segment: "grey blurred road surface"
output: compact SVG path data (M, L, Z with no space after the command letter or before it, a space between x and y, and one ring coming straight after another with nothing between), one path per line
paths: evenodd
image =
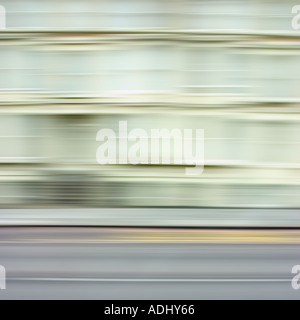
M26 241L16 240L22 229L11 229L4 231L0 229L0 264L6 268L7 276L6 290L0 290L0 299L171 299L300 299L300 290L294 290L291 285L292 276L291 272L292 266L300 264L300 244L292 243L288 244L212 243L174 243L102 242L84 242L85 236L80 237L76 231L71 241L67 239L41 241L31 240L27 237ZM10 238L6 235L10 232Z

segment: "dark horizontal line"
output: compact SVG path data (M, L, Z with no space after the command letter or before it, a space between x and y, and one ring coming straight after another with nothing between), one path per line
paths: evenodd
M154 229L162 230L160 229L175 230L266 230L264 231L273 230L289 230L300 231L300 227L294 227L290 226L286 227L262 227L250 226L246 227L242 226L230 226L226 227L224 226L220 227L216 226L166 226L160 225L162 226L134 225L125 225L127 226L121 225L73 225L68 225L0 225L0 229L17 228L21 228L25 229L30 228L58 228L62 229L62 228L85 229L83 228L90 229L133 229L156 230Z

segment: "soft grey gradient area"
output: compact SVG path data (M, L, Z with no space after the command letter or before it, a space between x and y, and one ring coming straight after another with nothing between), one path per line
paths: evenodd
M67 241L60 243L30 243L14 242L8 243L0 242L1 262L6 266L7 274L7 291L0 291L0 299L170 299L300 299L300 291L293 290L291 284L293 276L291 272L293 266L299 263L299 244L203 244L191 243L187 244L147 243L85 243L79 240L75 244Z

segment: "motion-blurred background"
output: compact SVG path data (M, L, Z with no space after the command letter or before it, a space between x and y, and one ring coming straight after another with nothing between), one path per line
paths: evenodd
M162 0L0 0L6 10L6 30L0 31L0 207L124 207L147 206L296 208L300 206L299 144L300 60L299 33L291 28L293 1L271 0L267 1L247 0L242 1ZM127 120L130 128L178 128L205 129L205 169L202 177L187 177L183 167L177 166L126 165L101 166L96 163L96 134L100 128L117 128L119 120Z
M299 265L300 221L300 40L300 31L292 28L294 0L73 0L0 0L0 29L6 23L6 27L0 30L0 263L7 271L7 290L0 290L0 299L196 299L232 298L237 299L299 299L300 294L291 287L293 265ZM97 132L105 127L118 131L119 121L128 121L128 129L200 129L205 129L205 167L202 176L185 175L185 165L99 165L96 160L96 152L101 143L96 141ZM263 229L275 227L283 230Z

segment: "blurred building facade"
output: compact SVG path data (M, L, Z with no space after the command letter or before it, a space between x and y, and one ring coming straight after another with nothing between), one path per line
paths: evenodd
M221 207L300 207L300 113L300 56L299 31L292 30L291 25L293 1L265 0L222 1L180 0L1 0L0 4L6 8L6 29L0 31L0 206L190 206ZM127 120L131 128L158 128L205 129L205 171L201 177L187 177L183 167L170 165L129 165L99 166L96 161L96 134L100 128L117 128L120 120Z

